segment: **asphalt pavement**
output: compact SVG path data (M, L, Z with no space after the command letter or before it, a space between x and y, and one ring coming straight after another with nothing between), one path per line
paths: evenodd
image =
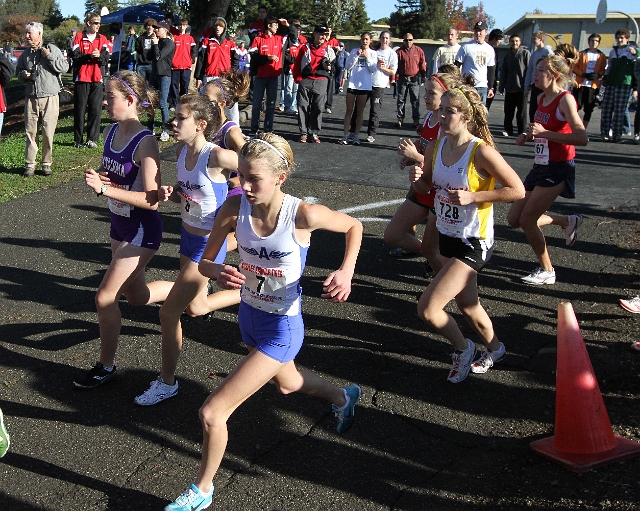
M559 282L540 288L523 285L519 279L537 265L522 232L506 226L507 205L496 205L496 250L478 279L481 299L508 351L505 360L484 375L473 375L457 386L445 381L451 364L451 346L417 319L416 301L426 284L423 259L391 259L382 231L407 191L407 174L398 169L397 141L413 135L410 127L397 129L391 94L384 97L381 130L374 143L355 147L336 144L342 135L344 95L335 96L333 114L324 117L320 144L299 144L296 119L278 113L274 130L291 141L298 167L285 186L286 192L348 212L364 221L365 233L352 295L346 304L329 304L319 298L323 278L340 264L344 239L331 233L314 233L303 282L306 341L296 361L341 386L356 382L364 389L352 429L338 436L329 404L305 395L282 396L269 384L244 404L229 420L229 445L215 482L214 510L309 510L640 509L640 457L577 475L532 453L529 442L553 434L554 421L557 307L564 300L573 304L615 433L639 442L640 354L629 349L631 342L640 339L640 321L618 305L618 298L640 292L640 198L638 187L640 148L628 139L622 145L598 142L599 110L588 129L592 142L577 151L577 199L556 201L553 212L580 213L587 216L574 247L567 248L560 229L545 229ZM110 258L107 207L79 180L0 204L0 402L11 437L11 449L0 462L0 510L160 510L193 481L198 469L202 436L197 411L203 401L245 354L237 324L237 307L216 312L210 322L197 317L184 319L184 347L177 372L179 396L147 409L132 403L157 375L160 362L159 306L132 307L121 300L123 320L117 360L119 378L91 392L74 391L70 381L97 361L99 342L94 296ZM177 273L180 219L175 206L162 205L165 234L162 246L148 267L147 280L172 280ZM534 150L498 135L497 147L522 178L530 168ZM163 183L175 180L175 150L162 152ZM496 99L489 114L493 133L502 132L502 98ZM461 322L454 305L447 308Z

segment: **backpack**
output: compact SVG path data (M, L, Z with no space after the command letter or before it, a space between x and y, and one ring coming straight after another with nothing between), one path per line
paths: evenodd
M0 52L0 84L3 88L11 79L15 73L15 67L7 56L2 52Z

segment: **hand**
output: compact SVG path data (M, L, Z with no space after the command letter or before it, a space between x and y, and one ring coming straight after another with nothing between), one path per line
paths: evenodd
M346 301L351 291L351 281L353 274L352 272L348 272L344 270L338 270L331 273L323 283L323 287L324 293L320 296L334 303Z
M277 55L268 55L268 59L274 62L279 62L279 59Z
M151 39L153 44L156 45L158 44L159 40L159 39L156 33L154 33Z
M411 183L413 183L417 181L421 178L424 173L422 168L417 165L415 165L410 168L409 173L409 179Z
M516 140L516 144L519 146L522 146L526 144L527 138L528 135L523 133L524 134L519 134Z
M489 89L487 94L487 98L490 99L494 97L495 95L495 91L493 89Z
M473 193L465 190L459 190L457 189L453 190L449 189L448 192L449 198L452 204L458 205L465 206L474 202L473 200Z
M22 73L23 77L25 80L29 80L31 76L31 73L26 70L23 70Z
M47 48L43 46L40 50L43 56L46 57L52 52Z
M96 49L90 54L95 58L99 58L100 56L100 50Z
M203 83L202 80L197 80L196 83L196 89L198 89L198 90L202 87Z
M546 132L545 128L539 123L535 122L529 126L529 134L532 140L537 136L539 136Z
M400 142L398 146L397 153L407 159L415 161L417 156L420 156L415 145L410 139L405 139Z
M229 265L223 265L217 277L217 284L224 289L241 289L245 281L245 277L236 267Z
M173 192L173 187L171 186L161 186L158 190L158 201L161 202L165 202L169 199Z
M100 193L103 184L109 184L110 182L107 176L106 172L101 174L97 173L94 169L88 168L85 172L85 182L89 188L93 189L94 193Z

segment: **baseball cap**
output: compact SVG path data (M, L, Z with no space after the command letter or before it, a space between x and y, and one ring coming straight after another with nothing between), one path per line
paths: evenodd
M473 29L475 31L479 31L486 30L488 29L487 24L483 21L479 21L475 23Z
M314 32L325 34L329 33L329 32L328 28L324 25L317 25L316 27L315 25Z
M169 30L170 27L169 26L166 22L162 21L161 22L157 22L154 26L154 28L163 28L167 30Z

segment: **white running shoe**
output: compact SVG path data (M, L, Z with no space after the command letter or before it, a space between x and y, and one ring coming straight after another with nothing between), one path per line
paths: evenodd
M372 143L375 142L375 138L373 136L369 135L366 140L367 140L368 143Z
M481 355L471 366L471 372L475 374L485 374L494 364L503 360L506 354L506 350L502 342L499 342L499 349L493 352L487 350L483 351Z
M165 142L169 140L169 134L167 131L163 131L160 136L160 141L161 141Z
M152 382L150 388L142 394L136 397L134 401L137 405L144 406L151 406L159 403L178 394L178 381L176 380L173 386L166 384L162 378L159 375L156 380Z
M452 356L453 362L451 370L448 376L448 381L452 383L458 383L463 381L468 375L472 362L475 358L476 352L475 344L470 340L466 339L468 343L468 348L465 350L459 353L454 352Z
M532 285L555 284L556 279L555 270L550 271L546 271L540 267L534 270L531 274L521 279L524 282Z
M627 299L620 299L619 302L622 307L626 310L632 313L640 313L640 295L636 295Z
M583 221L583 215L568 215L568 225L566 228L562 228L566 238L566 245L570 247L577 241L577 231L579 227Z

